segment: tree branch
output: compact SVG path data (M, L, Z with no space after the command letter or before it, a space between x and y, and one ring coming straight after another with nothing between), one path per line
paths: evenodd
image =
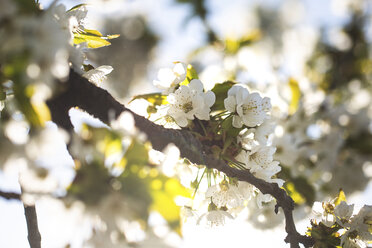
M38 223L37 218L36 209L34 205L30 206L24 204L24 209L26 218L28 233L28 239L30 246L30 248L41 248L41 236L38 227Z
M8 200L19 200L21 199L21 195L17 193L10 192L6 192L0 191L0 197L2 197Z
M65 84L63 92L59 95L50 99L47 103L52 113L52 120L58 125L68 129L72 128L67 112L72 107L79 107L95 117L108 124L112 120L109 118L117 118L122 112L127 111L132 113L135 121L136 127L146 134L151 142L154 149L158 150L162 150L170 143L174 143L180 150L182 157L186 157L193 163L206 165L209 168L213 168L225 173L228 177L235 177L240 180L247 182L253 185L263 193L272 195L277 202L276 212L279 206L283 209L286 221L286 228L287 235L285 242L289 243L291 248L297 248L301 242L305 247L309 247L313 245L313 239L298 233L295 226L292 213L294 206L294 202L286 193L283 189L279 188L276 183L269 183L261 179L256 178L247 170L242 170L230 167L225 161L219 160L205 152L202 145L191 133L186 130L182 130L166 129L134 113L118 102L105 90L98 87L93 84L73 71L71 71L69 79Z
M34 205L30 206L24 203L23 203L25 214L28 232L28 240L31 248L40 248L41 246L41 236L39 232L37 218L36 210ZM17 193L0 191L0 197L2 197L8 200L21 200L21 194Z

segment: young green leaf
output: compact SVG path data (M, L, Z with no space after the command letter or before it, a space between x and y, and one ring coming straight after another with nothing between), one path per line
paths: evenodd
M105 46L107 46L111 44L107 39L113 39L119 37L119 35L110 35L106 37L103 36L99 31L95 30L85 29L83 32L79 33L78 32L74 33L74 44L79 44L85 42L87 43L89 49L90 48L99 48Z
M336 199L334 203L336 207L338 205L343 201L347 202L346 201L346 197L344 192L341 188L339 191L339 194Z
M190 80L197 79L199 78L197 73L193 66L190 63L187 67L186 78L183 82L180 83L180 85L187 85L192 81Z
M81 7L88 5L86 4L79 4L72 7L72 8L66 11L66 12L70 12L78 9Z
M144 99L146 100L153 105L156 106L167 104L166 98L167 98L166 96L161 94L162 93L150 93L152 94L148 94L138 95L132 98L129 103L137 99Z
M215 104L211 107L212 111L223 110L225 110L224 103L224 101L227 97L227 93L228 91L235 83L231 81L227 81L220 84L216 84L212 90L211 91L215 94L216 98Z
M291 78L288 83L290 87L291 91L291 100L289 108L289 112L290 114L294 114L297 111L301 96L301 92L300 90L298 81L292 78Z

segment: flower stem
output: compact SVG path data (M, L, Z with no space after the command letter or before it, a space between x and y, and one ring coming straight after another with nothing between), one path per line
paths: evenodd
M192 197L194 199L200 184L202 179L203 179L204 173L205 175L206 170L207 170L209 169L205 168L197 184Z

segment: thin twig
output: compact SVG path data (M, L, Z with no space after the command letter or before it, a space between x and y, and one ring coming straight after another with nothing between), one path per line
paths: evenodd
M0 197L4 198L8 200L19 200L21 199L21 195L17 193L11 192L6 192L0 191Z

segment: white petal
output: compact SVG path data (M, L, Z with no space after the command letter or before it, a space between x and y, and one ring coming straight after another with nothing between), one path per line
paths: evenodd
M203 120L209 120L210 118L209 114L210 110L209 108L205 108L200 110L196 113L195 114L195 115L198 119Z
M242 103L238 104L237 104L236 108L236 112L237 112L239 116L244 116Z
M242 85L237 85L232 87L234 87L234 95L236 99L237 103L237 104L241 103L249 96L249 92L246 86Z
M186 127L188 124L188 122L185 116L180 116L176 118L175 119L176 123L180 126L182 127Z
M270 111L272 107L270 100L270 98L266 97L265 96L262 100L262 106L265 111Z
M173 93L169 94L167 97L167 101L171 104L176 104L177 102L176 95Z
M214 104L216 99L215 94L211 91L209 91L205 93L204 96L205 104L209 107L210 107Z
M247 98L246 98L244 102L247 103L254 103L256 105L260 105L262 101L262 99L260 95L256 92L249 94Z
M203 92L204 87L203 86L202 82L198 79L195 79L191 80L191 81L188 86L190 87L190 89L197 91L199 93Z
M189 111L188 113L185 113L186 118L190 120L194 120L194 118L195 110L191 110L193 111Z
M177 90L176 92L177 96L177 97L184 98L189 98L191 94L190 88L184 85L181 85Z
M193 97L193 103L192 101L193 107L194 109L198 109L206 107L204 106L204 102L205 102L203 97L200 93L200 95L197 95Z
M112 72L113 68L112 66L107 65L103 65L98 67L95 69L102 72L106 75Z
M236 128L241 128L243 123L242 122L241 118L237 115L234 115L233 118L232 122L232 126Z
M224 100L224 105L227 111L232 112L232 113L236 111L236 100L234 96L229 96L225 99Z
M216 194L219 190L218 184L214 185L209 187L208 188L205 194L205 197L209 198L210 197L211 197Z
M168 68L163 68L159 70L158 75L158 80L154 80L154 84L156 87L163 88L169 88L175 79L176 78L172 70Z
M244 115L242 116L242 120L245 125L249 127L254 127L258 125L262 124L265 118L265 114L264 113L260 114L250 113L246 115Z
M279 187L282 187L285 181L281 179L277 178L272 179L268 180L268 182L273 183L277 183Z
M176 80L177 82L175 83L180 83L185 80L186 76L187 68L186 64L182 63L176 63L173 69L174 74L177 76L177 80Z

